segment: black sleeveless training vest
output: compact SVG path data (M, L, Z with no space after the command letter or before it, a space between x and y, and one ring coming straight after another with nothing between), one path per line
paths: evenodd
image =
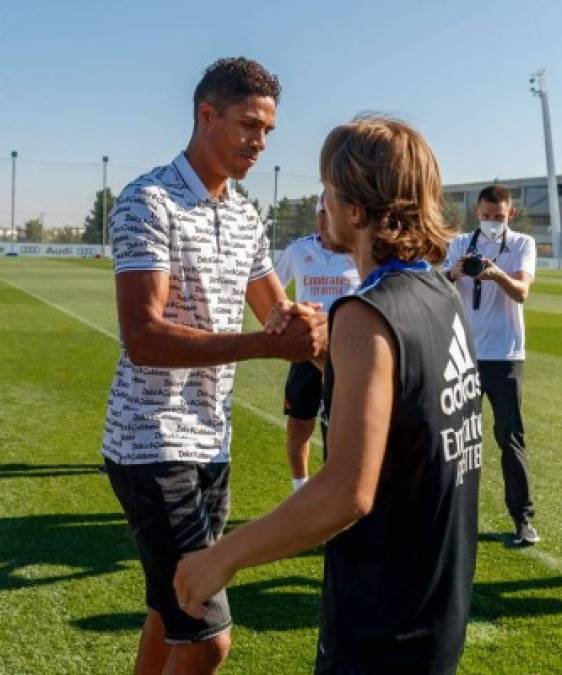
M461 302L452 285L437 270L389 272L372 287L336 301L330 312L330 331L339 306L345 302L365 302L384 317L395 337L399 356L399 385L381 474L372 512L326 544L323 598L323 615L318 648L317 673L326 672L340 664L375 673L414 668L415 673L443 673L453 669L462 651L471 598L476 552L479 473L482 459L482 435L480 411L480 385L474 349L466 326ZM323 423L328 426L332 393L337 377L327 356L323 398Z

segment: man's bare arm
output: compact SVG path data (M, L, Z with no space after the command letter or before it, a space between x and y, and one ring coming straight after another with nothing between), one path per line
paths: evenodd
M282 335L268 335L263 332L242 334L236 333L215 333L171 322L162 316L169 294L169 273L158 271L129 271L116 275L117 305L121 334L129 356L134 364L139 366L186 367L215 365L254 358L282 358L290 360L305 360L318 355L324 345L325 327L319 317L298 317Z
M249 281L246 293L246 300L259 322L264 326L274 306L279 302L288 301L285 291L275 272L273 271L268 274L254 281Z
M531 275L524 271L519 271L510 275L499 267L489 259L484 259L487 266L481 274L476 279L481 281L488 280L495 281L510 298L519 303L524 303L528 297L532 280Z
M332 336L332 358L335 374L335 384L328 436L328 459L323 468L303 487L267 516L241 527L224 537L209 549L186 556L178 565L175 581L176 595L189 613L199 617L204 613L203 604L211 595L224 586L238 569L261 564L293 554L321 543L352 524L372 509L385 452L396 385L397 355L394 339L383 319L360 301L351 301L337 311Z

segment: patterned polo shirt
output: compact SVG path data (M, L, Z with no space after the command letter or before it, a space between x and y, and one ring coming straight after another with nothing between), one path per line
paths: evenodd
M265 230L253 205L229 186L223 200L212 198L182 152L169 164L156 168L125 187L110 214L109 227L116 275L133 270L157 270L169 272L169 293L163 316L168 321L216 333L241 332L247 283L269 274L272 270ZM235 364L188 368L142 367L133 365L123 344L109 397L103 443L103 454L119 464L135 464L168 461L223 462L229 460L232 396Z

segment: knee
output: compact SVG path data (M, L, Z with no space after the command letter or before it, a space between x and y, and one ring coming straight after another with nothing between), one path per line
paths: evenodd
M230 632L226 632L205 641L198 643L199 651L199 664L201 668L201 672L208 673L213 673L223 664L227 657L230 649L231 641Z
M230 633L229 631L204 641L185 645L176 645L172 647L171 655L162 674L164 675L199 675L215 673L228 657L231 641Z
M313 433L315 421L314 418L305 420L289 417L287 426L288 438L294 444L302 445L308 441Z
M229 653L231 645L231 635L229 630L209 640L209 654L216 667L220 666L226 659Z

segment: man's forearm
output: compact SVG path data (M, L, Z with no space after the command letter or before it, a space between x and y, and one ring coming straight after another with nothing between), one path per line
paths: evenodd
M129 356L134 364L140 366L183 367L212 366L255 358L283 357L279 336L271 336L262 332L246 333L216 333L184 326L161 320L146 324L136 335L129 335L126 345Z
M315 547L349 526L365 514L354 508L354 501L336 476L330 482L325 470L313 478L297 492L269 514L236 529L218 541L216 545L220 550L220 556L233 571L266 563L296 554L302 551Z
M529 290L529 284L525 281L515 279L501 269L499 273L494 280L510 298L519 303L525 302L528 296Z

